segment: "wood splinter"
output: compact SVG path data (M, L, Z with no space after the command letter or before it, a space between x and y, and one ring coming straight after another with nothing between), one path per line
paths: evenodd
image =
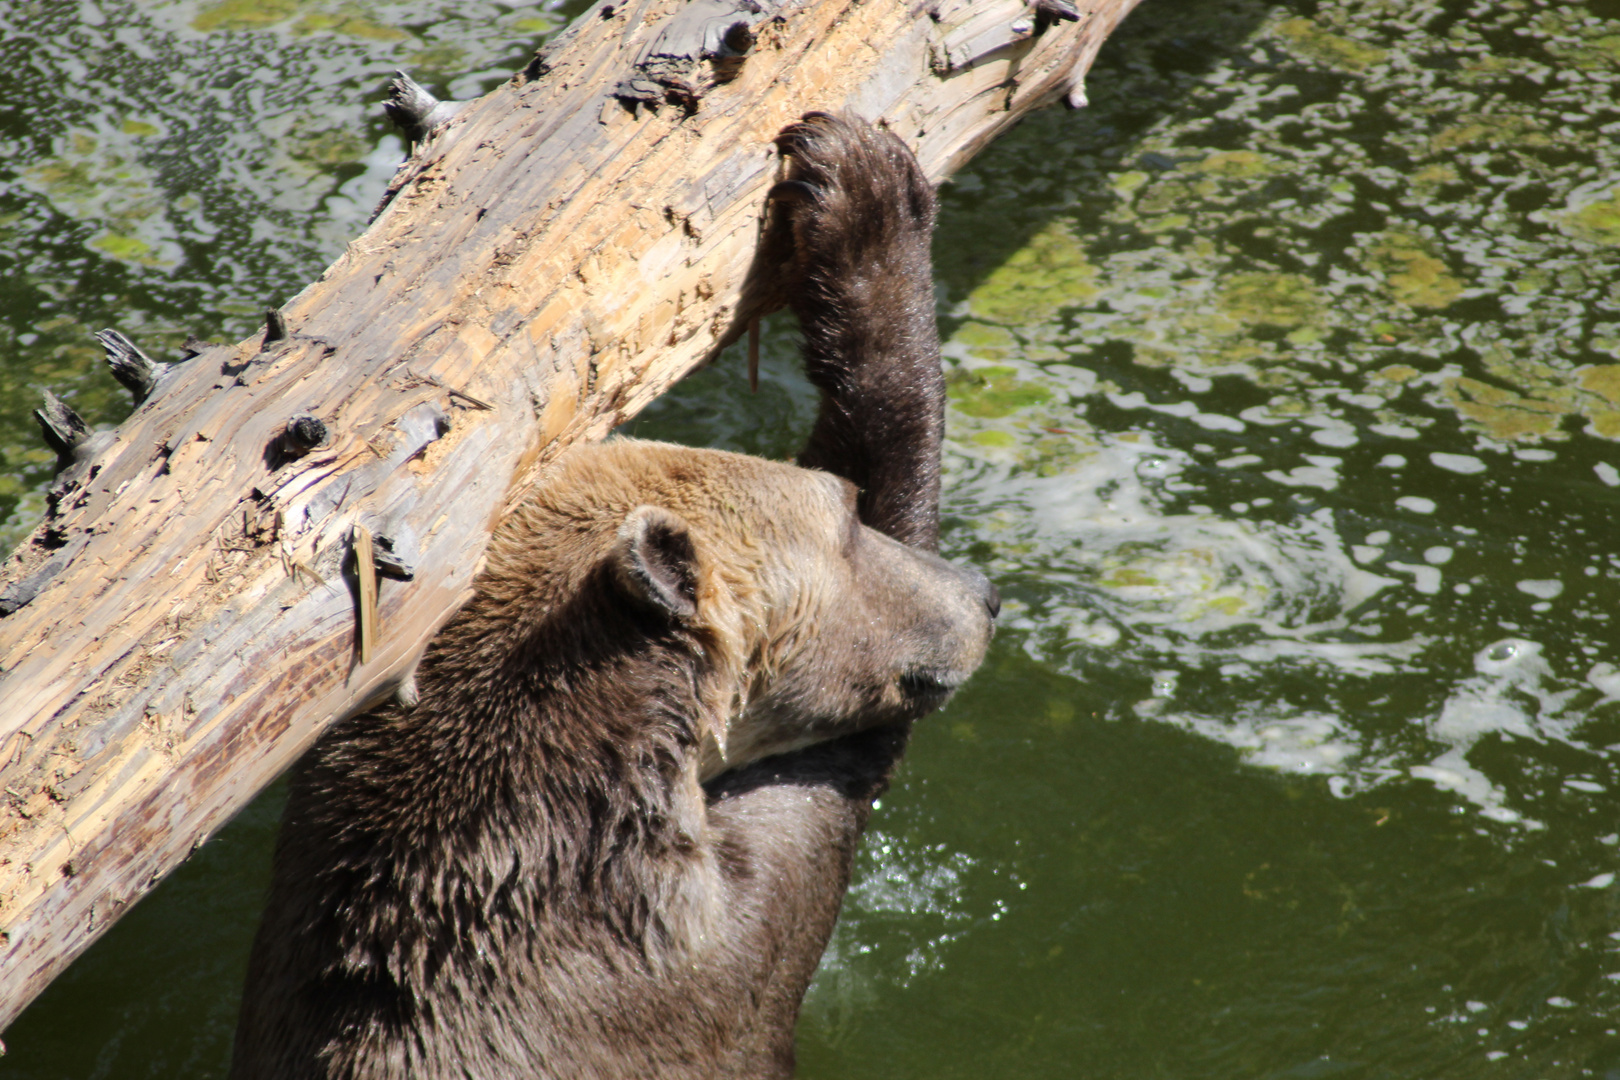
M354 549L359 592L358 602L359 644L360 663L369 664L374 653L378 620L377 604L378 592L372 533L366 526L356 523L354 531Z
M358 585L358 614L360 663L369 663L375 651L379 624L378 605L378 574L409 582L414 579L416 568L413 554L415 545L408 531L397 539L382 535L375 536L367 526L356 523L353 535L355 566Z
M467 393L445 385L444 388L451 397L461 400L478 409L486 411L493 411L493 406Z
M293 558L288 555L283 551L282 560L285 572L297 583L300 573L309 579L311 585L325 586L329 584L326 579L304 562Z
M1077 22L1081 17L1081 12L1068 0L1036 0L1034 6L1038 22L1042 24L1041 29L1055 22Z
M477 409L485 411L494 411L494 406L466 392L447 385L436 375L418 375L407 368L405 388L420 385L429 385L444 391L452 398L460 400Z
M414 580L416 570L413 538L405 531L397 538L379 534L374 537L373 564L377 573L397 580L408 581Z

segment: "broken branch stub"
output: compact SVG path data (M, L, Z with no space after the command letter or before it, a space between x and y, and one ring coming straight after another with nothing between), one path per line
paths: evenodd
M131 392L136 408L144 403L172 373L171 366L153 361L122 333L112 329L104 329L94 335L104 348L106 360L115 379Z
M85 421L69 406L48 390L43 395L43 405L34 411L34 415L40 426L42 436L47 445L58 457L57 468L59 472L73 464L77 450L89 437L91 433Z
M42 524L0 574L0 854L0 1027L146 890L307 748L328 724L390 694L410 700L410 675L425 643L466 597L491 530L567 444L604 435L733 338L771 301L770 268L758 251L767 192L778 177L775 134L808 110L847 110L884 123L912 146L931 177L945 177L1031 108L1074 95L1101 42L1138 0L1091 0L1073 21L1015 0L806 0L778 3L615 1L583 14L507 85L457 110L403 165L376 220L318 280L267 318L266 332L230 346L193 341L123 426L88 439L49 407L42 421L71 452ZM374 537L375 620L347 561L361 525ZM355 615L364 609L376 634L364 658ZM319 417L320 429L288 427L298 416ZM626 102L622 86L655 88Z
M406 72L397 71L390 85L388 98L383 102L384 111L413 145L423 142L436 130L455 116L468 103L463 101L441 101L410 77Z

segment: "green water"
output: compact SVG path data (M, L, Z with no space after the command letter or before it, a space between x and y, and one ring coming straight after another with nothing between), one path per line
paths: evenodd
M846 911L800 1025L804 1077L1620 1077L1620 629L1620 550L1611 527L1620 487L1620 1L1147 0L1098 60L1087 111L1036 115L947 186L936 254L951 387L945 546L991 572L1008 602L990 659L950 708L927 721L873 824ZM0 21L0 538L14 542L38 512L49 463L26 412L49 385L101 423L123 415L89 331L115 324L159 354L189 334L243 336L264 304L297 291L357 232L401 151L373 106L389 68L403 64L465 95L516 68L547 16L498 4L226 3L210 5L13 4ZM0 1075L33 1078L220 1075L280 800L272 789L118 925L8 1030ZM803 436L815 399L794 371L791 326L768 332L761 394L748 395L736 356L691 378L630 426L638 433L785 456Z

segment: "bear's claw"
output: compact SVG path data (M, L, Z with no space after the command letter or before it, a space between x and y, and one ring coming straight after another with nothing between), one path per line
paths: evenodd
M890 132L850 117L816 112L783 129L775 141L788 163L788 178L771 188L770 199L787 215L793 239L793 261L811 281L828 284L892 264L903 252L926 263L926 243L934 223L935 192L908 147Z

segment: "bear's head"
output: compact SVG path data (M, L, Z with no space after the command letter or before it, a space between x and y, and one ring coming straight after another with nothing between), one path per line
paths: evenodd
M1000 600L984 576L893 540L859 522L855 487L834 475L736 454L626 439L573 448L556 463L535 497L501 526L491 547L481 607L492 616L501 608L522 622L550 621L546 638L572 631L585 638L615 638L628 650L672 667L687 663L702 745L701 780L759 758L882 724L914 719L940 706L983 660Z

